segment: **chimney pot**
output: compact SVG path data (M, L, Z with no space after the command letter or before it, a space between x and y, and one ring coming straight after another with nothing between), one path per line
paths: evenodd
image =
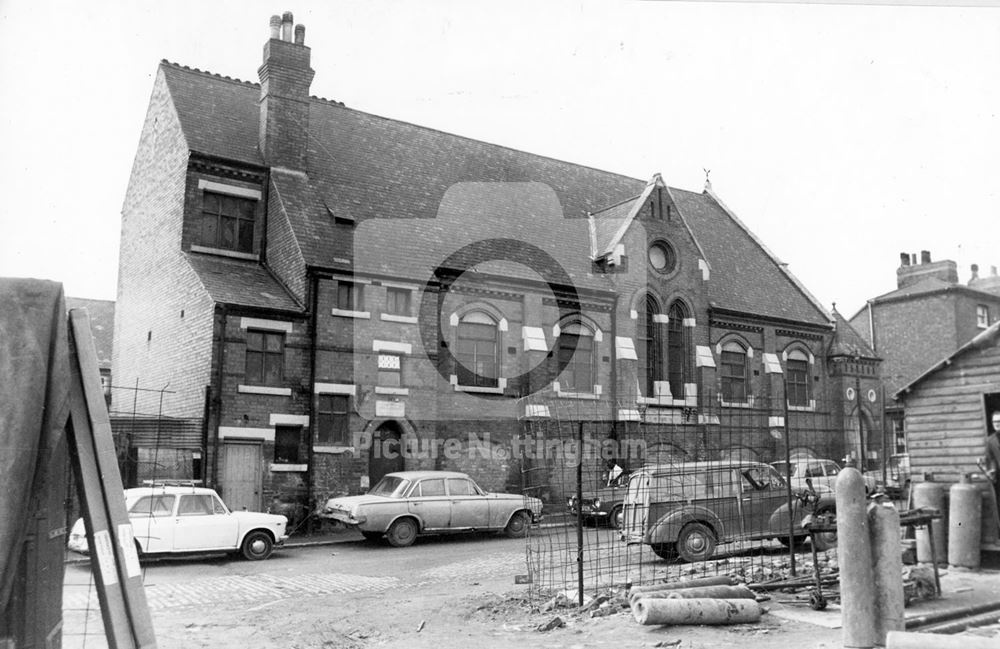
M273 15L270 19L269 25L270 27L270 39L280 39L281 23L281 16Z
M292 42L293 20L293 16L292 12L285 12L282 17L282 40L288 42Z
M903 266L908 266L910 261L908 253L903 252L901 253L900 254L900 265Z
M917 263L917 258L916 254L911 253L910 257L911 261L911 265L916 265Z
M922 250L921 253L921 264L931 263L931 255L930 251Z
M992 267L991 265L991 276L997 276L998 274L997 266L993 265Z
M295 26L294 31L294 43L298 45L304 45L305 27L304 25L300 24Z

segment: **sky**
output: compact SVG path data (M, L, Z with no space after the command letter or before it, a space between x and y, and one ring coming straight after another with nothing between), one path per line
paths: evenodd
M364 111L648 180L656 172L671 186L700 192L709 169L713 190L828 309L834 304L848 318L870 298L894 290L900 252L930 251L934 260L955 259L962 282L969 280L969 264L1000 265L1000 119L1000 8L731 2L427 1L147 2L0 0L0 275L58 280L70 296L114 300L122 203L159 60L163 59L256 83L270 15L290 10L305 27L316 75L310 92Z

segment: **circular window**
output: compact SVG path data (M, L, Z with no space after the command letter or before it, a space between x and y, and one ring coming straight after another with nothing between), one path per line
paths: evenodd
M648 253L649 262L657 272L667 273L673 271L676 264L675 254L670 246L663 242L658 242L650 246Z

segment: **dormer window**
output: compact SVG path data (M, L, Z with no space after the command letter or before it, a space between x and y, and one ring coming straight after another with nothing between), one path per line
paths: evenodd
M253 253L253 247L256 201L250 199L205 191L203 195L202 218L199 242L203 246L246 253Z

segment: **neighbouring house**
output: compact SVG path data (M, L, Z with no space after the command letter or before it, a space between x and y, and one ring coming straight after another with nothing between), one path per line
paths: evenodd
M972 275L967 283L960 283L956 262L949 260L932 261L930 251L924 250L919 255L900 253L900 265L897 270L897 289L869 300L850 320L850 324L859 332L874 352L882 359L882 377L887 394L893 394L941 359L954 352L1000 318L1000 278L994 265L990 276L980 277L978 265L971 265ZM907 451L902 403L889 400L886 404L887 428L892 431L894 452L901 453Z
M87 310L89 318L98 360L101 382L107 404L111 405L112 367L112 354L114 327L115 301L71 297L66 296L66 309L82 308Z
M399 451L415 439L421 449L442 442L500 448L560 417L608 423L608 435L631 426L691 457L748 454L771 462L780 454L784 428L797 453L840 458L848 448L857 408L844 394L858 379L868 388L877 358L819 303L710 188L695 192L669 187L659 175L636 179L372 115L308 93L313 77L304 28L287 15L272 20L256 84L164 61L159 64L123 207L114 361L116 382L151 389L127 394L141 412L157 412L155 388L170 385L159 412L177 419L202 419L204 436L136 442L143 467L172 467L169 477L198 478L220 490L230 507L256 509L278 503L306 508L329 495L360 493L389 471L404 468L452 468L467 471L489 489L520 488L529 477L517 457L473 453L408 455ZM545 495L558 502L558 485Z

